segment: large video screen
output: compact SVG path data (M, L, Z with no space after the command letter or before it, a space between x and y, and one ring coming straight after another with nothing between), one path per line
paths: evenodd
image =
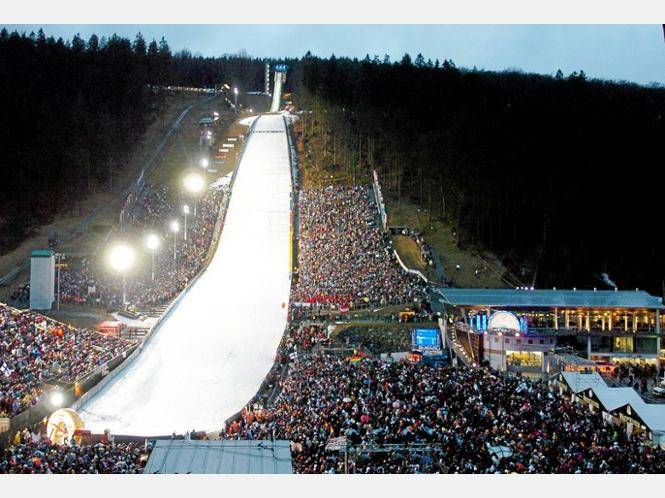
M412 334L412 340L414 348L440 349L440 343L439 330L435 328L415 328Z

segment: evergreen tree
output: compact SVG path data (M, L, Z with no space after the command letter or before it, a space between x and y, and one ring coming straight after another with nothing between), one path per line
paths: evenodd
M138 56L146 56L146 43L143 35L139 32L136 36L134 41L132 45L132 49L134 53Z

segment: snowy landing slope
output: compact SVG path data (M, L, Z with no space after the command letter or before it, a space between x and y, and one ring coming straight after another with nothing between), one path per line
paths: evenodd
M217 249L209 267L181 299L170 315L155 333L140 355L79 410L88 428L96 432L108 429L117 434L138 435L162 435L190 430L211 430L220 428L225 419L241 409L257 390L273 363L275 352L286 324L290 280L289 257L290 192L291 184L286 132L282 115L261 116L248 141L236 178L225 223Z

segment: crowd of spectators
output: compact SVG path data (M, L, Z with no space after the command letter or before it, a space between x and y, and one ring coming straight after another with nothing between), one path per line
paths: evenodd
M613 371L608 380L610 385L625 387L633 387L638 393L647 394L649 388L659 384L663 376L663 368L659 369L654 365L644 364L646 365L632 364L619 364Z
M421 257L424 263L429 267L433 267L435 263L434 262L432 248L427 242L421 232L418 230L410 228L404 228L396 231L397 234L410 237L418 246L420 250Z
M20 285L14 289L9 298L14 302L21 303L26 303L29 301L30 291L30 286L29 281L25 283Z
M396 262L393 253L389 250L391 238L380 229L370 190L365 186L348 187L331 186L321 189L301 189L298 202L299 232L299 265L292 291L292 303L331 305L337 307L352 307L364 303L379 305L408 303L421 300L423 290L422 282L415 276L403 271Z
M288 365L300 355L310 353L312 349L319 345L328 346L331 342L328 336L325 325L321 323L297 322L291 322L287 328L278 346L273 366L266 376L261 388L249 405L252 406L256 404L265 405L274 393L282 379L286 374Z
M84 329L80 329L51 320L34 312L18 310L0 303L0 413L12 416L30 407L40 400L46 382L55 380L68 383L74 382L104 363L117 356L134 344L130 341L106 336L102 334Z
M144 261L131 270L127 277L127 299L134 306L142 306L167 303L176 296L203 267L212 238L220 207L225 191L221 188L209 190L199 198L196 217L192 214L188 217L187 240L184 240L182 231L177 235L176 256L174 261L172 235L162 241L161 249L155 256L155 279L152 281L152 265L148 251L143 255ZM68 268L61 270L61 301L109 308L122 306L122 279L108 269L101 257L69 262ZM137 215L131 215L130 231L134 232L134 239L142 240L148 228L164 227L170 219L176 216L175 203L168 188L152 189L145 197Z
M352 345L370 350L376 354L394 352L403 352L412 350L412 326L381 326L382 324L377 326L371 325L355 325L341 330L334 338L334 343L342 345Z
M102 443L82 445L60 445L52 444L48 439L42 438L40 434L33 433L30 438L18 444L13 444L0 453L0 474L139 474L145 466L151 448L133 443Z
M137 229L163 227L166 220L176 212L177 206L173 197L171 189L165 185L159 186L151 185L147 190L145 195L140 203L140 207L137 206L130 215L128 223Z
M660 473L665 471L665 453L637 436L628 439L623 428L606 423L603 418L555 393L547 384L483 369L432 367L404 362L390 364L368 358L358 362L327 354L302 355L293 360L276 402L269 408L262 407L257 413L250 409L224 437L257 439L272 438L291 440L294 470L300 473L339 473L345 470L344 451L325 447L334 438L344 438L348 446L348 472L363 473Z

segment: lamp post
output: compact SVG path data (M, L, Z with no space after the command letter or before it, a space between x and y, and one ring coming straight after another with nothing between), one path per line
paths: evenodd
M174 264L176 261L176 250L177 232L178 234L180 228L179 223L177 220L172 220L169 226L170 230L173 234L173 240L174 244L173 249L173 258Z
M187 239L187 217L190 212L189 204L188 206L186 203L183 207L184 218L184 222L183 239L185 242Z
M199 164L201 168L205 170L208 168L209 164L209 160L205 157L204 157L200 159Z
M65 258L65 254L61 253L54 254L56 267L57 271L57 311L60 311L61 291L61 269L67 266L63 262Z
M122 297L123 307L127 301L126 296L126 274L128 269L133 265L134 259L134 252L130 246L120 243L112 247L109 252L109 263L112 269L122 274Z
M235 87L233 88L234 98L234 105L236 108L237 110L237 100L239 92L237 87Z
M154 283L155 277L155 253L158 248L160 244L159 239L157 235L150 233L146 238L146 247L150 250L152 258L152 280Z
M194 170L186 175L183 179L183 185L185 190L194 197L194 217L197 213L197 208L198 196L203 189L205 185L204 176Z

